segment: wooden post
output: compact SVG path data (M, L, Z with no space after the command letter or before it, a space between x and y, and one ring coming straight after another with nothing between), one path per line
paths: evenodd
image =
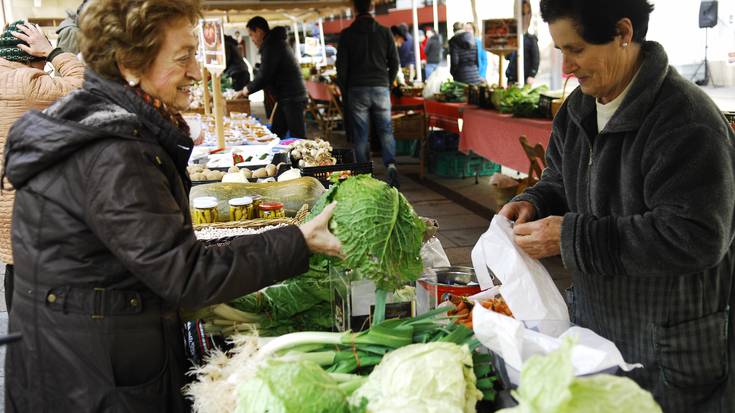
M202 79L204 91L203 89L203 98L204 112L208 117L211 113L210 102L210 96L208 84L208 72L205 66L201 64Z
M213 104L218 148L225 148L224 133L224 113L223 98L221 88L221 74L213 74L213 93L214 97Z

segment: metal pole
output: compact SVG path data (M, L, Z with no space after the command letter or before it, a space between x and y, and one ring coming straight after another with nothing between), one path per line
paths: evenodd
M415 58L415 65L416 79L418 82L422 82L421 63L421 59L419 47L420 47L419 42L418 16L417 12L418 0L412 0L413 33L414 50Z
M521 86L525 85L526 82L524 66L524 34L522 10L522 4L523 0L516 0L516 16L518 28L518 32L517 36L518 42L517 59L516 57L517 69L517 77L519 85Z
M433 22L435 34L438 35L439 33L439 28L438 7L438 0L433 0Z
M318 21L320 38L321 45L322 49L322 54L323 62L326 66L327 61L326 52L326 47L324 38L323 23L323 18L320 16Z
M300 34L298 28L298 24L295 18L292 22L292 26L294 34L295 40L295 48L294 52L296 56L298 62L301 63L301 53L300 38Z

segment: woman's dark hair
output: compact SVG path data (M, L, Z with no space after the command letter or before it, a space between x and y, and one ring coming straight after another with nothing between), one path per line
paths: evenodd
M247 22L246 27L250 30L254 32L258 28L267 33L270 29L268 23L262 16L257 16L252 18Z
M633 28L633 42L641 43L645 40L648 28L649 16L654 8L647 0L541 0L540 5L541 16L545 22L552 23L560 19L568 18L574 22L580 36L587 42L593 44L607 44L618 34L616 26L617 22L626 17L631 20Z
M353 0L353 4L358 15L359 14L369 13L372 4L372 0Z

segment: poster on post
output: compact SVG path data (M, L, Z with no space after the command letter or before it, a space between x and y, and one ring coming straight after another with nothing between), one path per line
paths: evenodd
M226 64L225 55L224 32L222 20L218 18L214 19L204 19L200 21L200 40L203 56L203 65L213 74L220 74L225 70Z

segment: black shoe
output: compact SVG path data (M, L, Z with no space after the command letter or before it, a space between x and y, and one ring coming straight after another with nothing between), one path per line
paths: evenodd
M393 187L399 190L400 186L400 185L398 177L398 172L396 166L392 163L388 165L387 170L388 184Z

